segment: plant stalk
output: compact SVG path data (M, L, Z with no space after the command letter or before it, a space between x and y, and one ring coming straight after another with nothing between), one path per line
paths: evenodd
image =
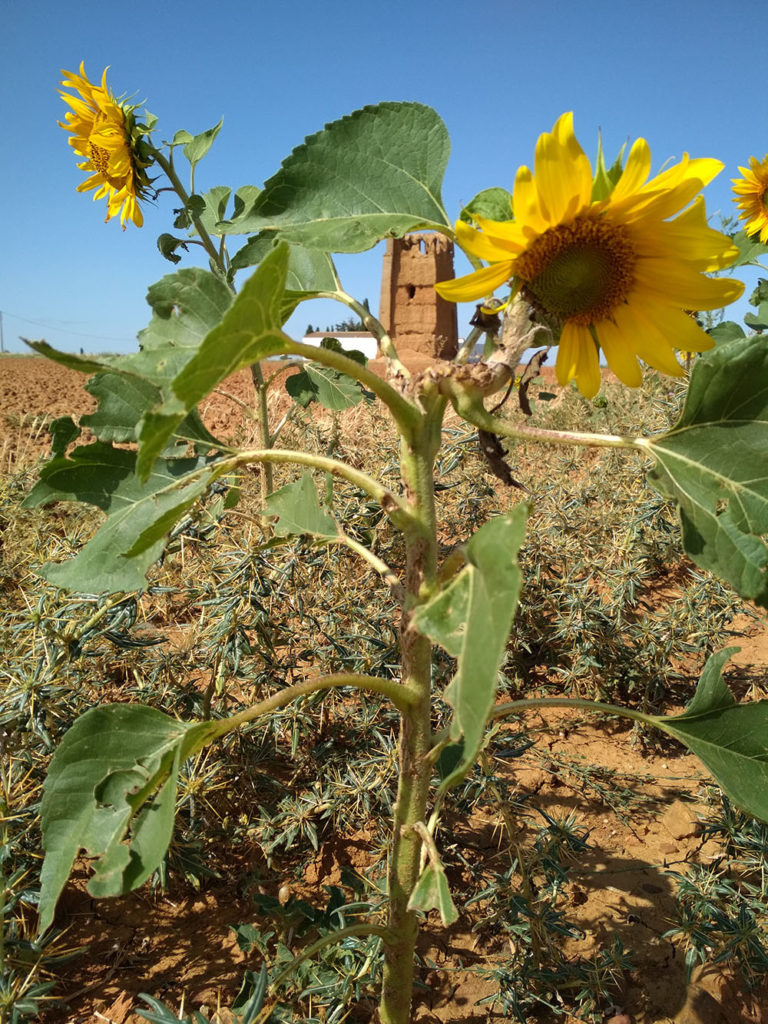
M381 1024L408 1024L410 1017L418 923L416 911L408 910L408 902L419 876L422 839L414 825L425 820L431 772L430 758L431 670L432 649L430 641L412 627L412 614L421 594L433 585L436 577L437 547L433 468L440 437L440 416L424 417L420 428L402 441L401 469L407 499L419 527L406 531L406 561L405 590L401 626L402 683L415 702L403 710L399 743L399 779L394 815L392 848L389 865L389 941L384 944L384 967L379 1012Z
M256 417L259 428L259 437L261 445L264 449L270 449L274 446L269 427L269 417L267 401L267 389L260 363L255 363L250 366L251 375L256 395ZM269 462L265 461L260 463L261 481L261 495L262 505L274 490L273 465Z

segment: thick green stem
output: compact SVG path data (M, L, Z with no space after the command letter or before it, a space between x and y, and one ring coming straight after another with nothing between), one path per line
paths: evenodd
M174 190L186 208L189 207L190 196L177 175L172 160L166 157L161 150L153 149L153 158L162 169L168 178ZM224 270L221 255L219 251L199 218L190 213L193 224L203 246L214 264Z
M434 416L425 418L415 441L402 440L402 472L407 498L419 527L406 532L406 577L401 632L402 682L415 704L403 711L399 748L399 782L394 817L392 849L389 866L389 929L391 937L384 950L384 970L379 1014L382 1024L409 1024L418 923L416 911L408 911L408 902L419 876L422 839L414 826L425 819L430 780L431 642L412 627L412 611L422 593L433 585L436 577L437 549L433 467L440 431L441 409Z
M259 427L260 442L264 449L271 449L273 445L273 439L270 433L267 399L267 386L259 363L253 363L250 368L256 396L256 417ZM271 463L264 460L261 464L261 491L262 503L274 491L273 469Z

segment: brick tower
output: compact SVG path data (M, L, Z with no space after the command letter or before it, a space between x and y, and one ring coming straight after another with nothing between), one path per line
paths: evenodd
M453 243L441 235L434 233L413 233L397 239L388 239L383 261L379 319L401 351L408 349L432 357L450 359L456 354L458 346L458 333L456 305L440 298L434 288L435 282L454 278Z

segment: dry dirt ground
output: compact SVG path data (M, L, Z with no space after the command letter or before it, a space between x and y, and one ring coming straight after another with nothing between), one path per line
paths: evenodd
M551 751L551 764L526 756L515 762L521 793L536 792L539 804L552 815L575 810L589 833L590 851L573 867L568 886L572 920L584 935L570 944L569 953L584 954L618 936L638 964L617 998L615 1024L734 1024L768 1022L768 1000L745 994L730 975L717 970L700 971L687 991L682 956L663 936L670 924L674 899L668 869L679 870L692 858L705 862L712 851L700 840L696 823L704 774L698 762L678 748L653 753L643 747L629 729L614 726L609 734L570 714L529 714L539 729L539 746ZM68 926L70 942L88 944L89 951L65 967L60 977L71 1010L46 1014L45 1021L139 1024L133 1009L139 992L148 991L176 1006L183 992L186 1009L230 1003L245 968L260 967L239 950L229 925L248 922L253 906L234 883L244 866L234 864L231 876L214 880L193 897L143 890L121 899L95 902L85 893L83 878L68 886L57 919ZM94 402L82 389L82 376L36 357L0 356L0 473L46 450L48 437L44 424L54 416L90 412ZM452 1021L481 1022L509 1019L475 1004L492 990L470 970L491 960L496 950L479 947L468 914L447 932L431 917L424 931L423 952L437 967L420 975L426 986L412 1018L424 1024ZM626 824L603 802L584 794L578 779L559 767L560 755L638 776L643 793L657 802ZM239 434L241 442L250 440L241 409L228 395L249 402L253 390L248 371L233 376L203 407L204 420L218 435ZM364 871L371 865L363 836L349 836L343 841L323 844L305 881L307 890L337 881L344 865ZM764 684L768 663L768 632L746 619L736 627L746 629L728 681L744 690ZM490 858L508 857L498 818L478 816L456 827L456 840Z

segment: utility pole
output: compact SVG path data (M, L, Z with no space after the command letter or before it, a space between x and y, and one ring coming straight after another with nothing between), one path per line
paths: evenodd
M3 314L1 309L0 312L0 354L4 354L5 352L3 334Z

